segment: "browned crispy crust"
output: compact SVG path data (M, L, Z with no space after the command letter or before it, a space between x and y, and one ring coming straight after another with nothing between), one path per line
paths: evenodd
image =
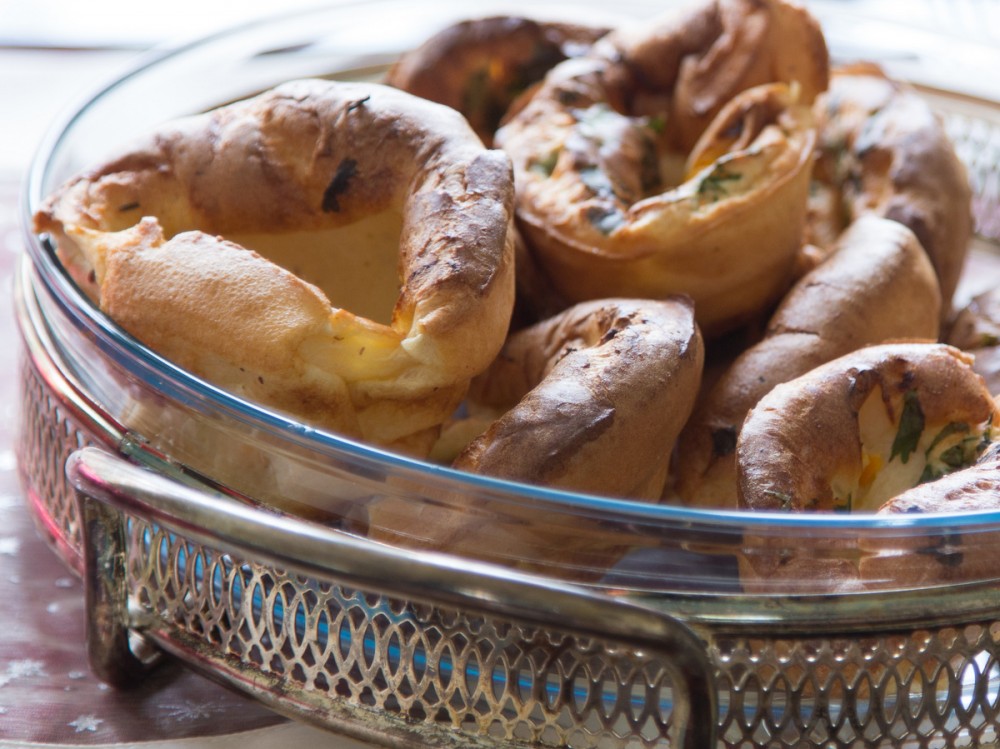
M734 96L747 89L770 82L796 83L803 103L810 103L829 85L829 55L820 26L812 16L800 6L783 0L709 0L687 5L656 19L617 30L597 48L606 59L619 61L604 73L616 95L611 104L633 114L664 114L671 123L669 135L673 149L689 151L716 115Z
M500 152L486 150L461 117L451 110L382 85L305 80L287 83L261 95L162 127L119 157L70 181L48 199L36 217L36 229L53 234L65 263L111 317L149 345L215 383L288 410L306 420L382 444L403 445L410 438L441 423L463 396L469 379L488 365L504 342L513 300L512 182L509 160ZM403 215L398 254L399 293L390 324L378 324L332 307L322 293L266 260L217 236L232 233L311 231L340 227L385 210Z
M492 366L474 382L471 397L483 405L508 410L456 459L453 466L467 471L590 493L650 500L660 498L673 445L692 408L703 365L703 347L690 302L684 298L659 301L611 299L580 304L512 336Z
M898 223L871 215L857 219L841 237L832 255L793 286L771 318L763 339L741 354L699 403L679 442L676 490L687 505L737 507L735 444L748 411L776 385L793 379L826 362L865 346L899 338L937 339L941 304L937 280L930 262L912 232Z
M609 30L604 27L541 21L518 16L493 16L485 18L468 19L446 27L413 50L403 54L387 73L386 83L427 99L450 106L463 114L484 143L490 144L502 118L517 97L540 80L551 67L570 57L579 56Z
M878 391L889 409L894 397L915 392L926 423L943 424L962 421L973 425L992 421L996 408L980 377L971 369L971 357L945 344L899 343L868 347L836 359L770 391L748 415L737 443L738 482L741 506L752 510L836 510L832 482L835 475L862 463L862 450L858 415L868 396Z
M952 296L958 283L972 231L971 192L966 170L957 156L941 122L923 97L906 85L888 79L873 65L861 65L834 71L828 92L817 101L816 108L820 137L814 189L816 197L808 225L807 241L823 247L847 224L867 212L897 220L912 230L930 257L942 288L942 319L950 314Z
M757 313L787 289L804 222L814 134L808 105L827 82L827 51L817 24L804 10L781 1L718 0L668 15L639 29L618 29L597 42L587 56L561 63L497 133L497 143L511 155L516 170L518 223L558 292L570 301L616 296L658 298L677 292L692 295L701 329L712 337ZM687 158L684 169L668 170L663 164Z
M474 382L472 394L479 404L506 411L454 461L454 468L494 477L607 496L656 501L665 481L672 444L692 406L703 362L702 341L688 300L679 298L661 301L613 299L580 304L534 326L514 333L492 367ZM440 503L417 503L387 494L368 505L369 536L412 548L430 549L544 571L551 564L559 575L588 580L605 572L634 540L606 529L599 514L584 516L554 503L491 501L489 491L449 496Z

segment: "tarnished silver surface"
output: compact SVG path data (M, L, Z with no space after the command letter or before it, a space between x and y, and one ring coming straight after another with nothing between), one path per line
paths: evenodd
M576 733L633 735L649 742L675 734L673 745L693 748L711 745L715 724L715 690L704 646L685 626L655 610L593 592L447 556L407 552L289 518L275 518L221 496L188 488L89 447L73 455L67 469L90 522L103 522L108 548L87 554L98 591L112 589L119 578L104 559L128 552L126 576L139 608L187 633L192 650L207 659L229 658L227 672L238 683L257 670L279 682L261 694L281 693L285 710L324 720L351 704L355 722L366 723L376 715L390 737L405 737L416 719L434 741L450 740L456 728L478 737L537 742L547 734L556 745L577 745ZM127 544L114 543L115 525L124 526L124 516L102 518L92 507L98 500L150 521L131 520ZM146 620L144 634L169 646L173 633ZM116 674L120 667L101 650L102 668ZM115 622L106 623L109 637L119 633ZM127 667L129 655L120 648L120 662Z

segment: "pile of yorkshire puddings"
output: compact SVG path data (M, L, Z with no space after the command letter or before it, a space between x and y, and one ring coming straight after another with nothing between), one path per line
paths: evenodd
M142 343L212 383L326 430L471 472L605 496L728 509L900 513L996 508L1000 500L995 401L970 351L995 344L1000 317L987 296L963 311L951 304L972 233L969 180L935 113L919 93L867 63L833 68L820 27L807 11L785 0L704 0L636 25L608 29L508 17L469 20L447 28L399 60L382 83L297 80L217 109L169 123L53 192L36 216L36 229L49 235L65 268L95 304Z

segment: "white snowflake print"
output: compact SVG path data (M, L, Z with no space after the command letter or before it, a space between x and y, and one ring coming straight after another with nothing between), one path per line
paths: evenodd
M20 539L16 537L8 537L4 538L0 538L0 555L15 556L19 552L20 546Z
M74 720L66 724L73 728L76 733L87 732L97 732L99 725L104 721L91 714L79 716Z
M5 671L0 672L0 688L19 678L47 676L43 661L28 659L13 661L8 663Z
M186 700L183 704L166 704L161 706L162 711L167 719L178 722L199 720L207 718L219 710L218 706L214 706L209 703L198 703Z
M47 675L45 670L43 661L32 659L25 659L8 662L5 675L12 679L16 678L31 677L39 677Z

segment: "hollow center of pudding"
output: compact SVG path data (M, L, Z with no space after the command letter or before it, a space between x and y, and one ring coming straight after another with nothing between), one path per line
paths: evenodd
M399 212L390 210L368 216L345 226L329 229L274 233L245 233L227 234L226 238L252 250L321 289L335 307L384 325L390 324L394 307L400 291L398 264L402 217Z
M858 415L861 455L860 465L843 468L834 478L832 484L835 508L842 511L874 512L888 500L920 484L972 465L990 437L990 424L973 424L963 421L931 421L926 419L916 389L894 395L886 402L880 388L875 388L862 405Z

